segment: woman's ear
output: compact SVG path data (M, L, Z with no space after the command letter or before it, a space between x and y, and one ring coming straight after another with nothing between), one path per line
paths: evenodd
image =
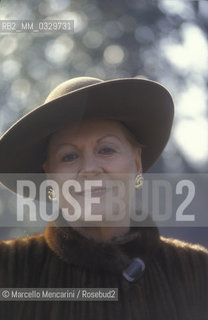
M48 173L48 164L46 160L42 165L42 168L45 173Z
M136 162L137 172L141 173L143 172L142 167L142 157L141 159L142 152L142 148L138 147L136 149Z

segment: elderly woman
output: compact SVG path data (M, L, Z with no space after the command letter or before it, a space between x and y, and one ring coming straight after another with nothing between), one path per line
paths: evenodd
M118 288L118 297L117 301L39 301L1 302L0 309L1 319L91 319L103 319L148 320L152 319L191 320L208 320L208 252L205 248L176 240L160 237L156 226L130 226L131 196L125 192L124 197L124 214L118 222L107 223L108 214L106 204L108 189L101 185L91 189L90 196L100 198L100 205L92 207L93 215L99 214L105 223L85 221L82 213L75 224L65 220L63 215L48 225L43 234L0 242L0 283L2 288ZM69 176L72 181L78 181L83 188L85 180L97 181L120 180L126 188L133 182L137 190L143 183L142 172L147 172L162 152L168 140L172 124L173 114L173 104L171 96L165 88L156 82L142 79L120 79L108 81L85 77L81 77L66 81L52 91L43 105L26 115L6 132L0 140L0 173L27 173L27 179L35 173L41 173L50 179L52 175L60 189ZM13 191L17 192L17 175L2 175L2 183ZM74 198L83 210L86 189L78 188L74 194ZM58 199L57 189L49 188L49 198L52 202ZM60 212L66 204L64 197L60 194L59 200ZM117 209L113 208L114 215Z

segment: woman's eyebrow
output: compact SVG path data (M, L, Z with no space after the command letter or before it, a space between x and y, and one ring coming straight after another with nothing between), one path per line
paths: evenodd
M64 147L66 147L71 146L76 148L76 145L75 145L71 143L61 143L63 144L58 144L55 148L56 153L59 149L60 149Z
M55 148L56 153L59 149L60 149L64 147L71 146L75 148L76 148L78 147L74 144L69 142L68 143L64 143L58 144ZM120 138L111 134L107 134L97 139L97 142L99 142L104 139L107 138L115 138L121 142Z
M104 139L107 138L111 137L109 138L115 138L121 142L121 139L117 136L110 134L106 134L108 135L105 135L101 137L98 139L97 138L97 142L99 142Z

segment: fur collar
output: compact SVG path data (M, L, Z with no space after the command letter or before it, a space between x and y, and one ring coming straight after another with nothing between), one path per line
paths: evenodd
M83 236L77 231L71 227L61 227L54 223L50 223L45 229L44 236L48 245L54 253L67 263L93 270L107 270L111 272L120 272L129 265L134 257L139 257L146 263L150 260L152 256L158 249L160 239L158 229L155 227L131 227L128 233L121 237L115 238L107 242L97 242L93 239L89 239Z

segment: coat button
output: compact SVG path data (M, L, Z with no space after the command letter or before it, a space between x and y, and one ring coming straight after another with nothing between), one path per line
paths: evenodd
M145 264L143 260L137 257L135 258L134 258L130 264L122 273L125 279L130 282L135 282L141 278L144 272L145 268Z

